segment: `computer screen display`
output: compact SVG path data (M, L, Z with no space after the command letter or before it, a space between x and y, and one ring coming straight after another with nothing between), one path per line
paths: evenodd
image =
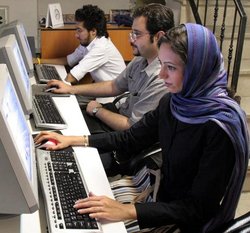
M29 90L30 82L28 78L27 79L26 71L22 58L22 56L21 56L19 48L16 46L14 46L13 50L14 56L18 66L19 66L22 79L23 79L24 87L25 85L25 89L28 93Z
M28 178L31 180L31 168L32 164L31 157L31 150L30 133L25 120L24 116L17 100L16 101L16 96L12 87L11 84L10 79L6 84L6 89L5 93L6 93L2 103L2 113L10 129L10 133L14 133L15 139L17 143L17 148L20 153L20 157L24 166Z
M26 116L26 118L29 118L29 116L32 112L32 102L31 89L30 80L25 67L15 36L13 34L6 36L0 38L0 63L3 63L7 65L13 83L15 88L22 107L23 111Z
M0 129L0 191L0 214L17 214L35 212L38 208L38 200L37 183L36 166L34 149L34 145L31 133L24 115L14 87L7 68L6 64L0 64Z
M6 24L2 25L0 28L0 37L6 36L7 35L14 34L16 38L18 45L22 55L27 72L31 75L33 75L33 67L32 54L31 50L27 37L24 27L24 26L20 21L16 20Z

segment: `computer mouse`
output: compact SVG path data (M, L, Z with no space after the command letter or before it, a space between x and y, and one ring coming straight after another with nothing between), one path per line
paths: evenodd
M56 89L58 89L58 87L56 86L52 86L50 87L45 89L44 91L47 92L51 92Z
M50 140L46 140L37 145L36 146L37 149L50 147L51 146L57 145L58 142L54 139L48 139Z

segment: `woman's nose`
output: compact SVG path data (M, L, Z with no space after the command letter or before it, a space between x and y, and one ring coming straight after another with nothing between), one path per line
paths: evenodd
M168 75L166 70L163 68L162 67L159 74L159 78L162 79L167 79Z

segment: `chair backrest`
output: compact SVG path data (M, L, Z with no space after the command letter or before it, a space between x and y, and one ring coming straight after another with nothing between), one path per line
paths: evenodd
M225 67L228 74L228 78L229 88L236 93L239 76L242 54L244 42L246 27L247 17L241 2L241 0L227 0L223 1L215 0L188 0L191 7L196 23L201 24L211 29L216 36L225 60Z
M228 233L241 233L246 232L244 233L250 232L250 211L244 214L245 215L240 216L225 226L226 227L219 232Z

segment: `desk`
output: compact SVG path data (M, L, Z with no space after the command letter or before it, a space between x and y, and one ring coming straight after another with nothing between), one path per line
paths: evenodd
M111 190L97 150L94 148L86 147L73 147L76 154L76 158L88 190L98 195L106 195L112 198L114 198ZM6 219L0 219L0 232L7 233L46 233L46 221L45 212L43 206L43 197L39 191L40 209L32 214L23 214L20 216L16 216ZM65 135L80 135L89 134L89 131L83 117L75 96L67 97L53 97L57 106L58 106L59 110L63 115L69 127L61 132ZM117 232L122 233L126 233L125 225L121 222L115 223L105 223L101 223L103 233L112 233ZM63 66L56 66L57 69L60 75L66 74L66 72ZM38 130L34 130L32 120L28 121L28 122L34 134L38 132ZM35 82L31 79L31 83Z
M75 25L65 25L64 27L55 29L47 28L40 28L41 42L41 58L51 58L64 57L73 52L78 45L79 45L79 41L75 37ZM132 49L130 45L129 38L129 34L131 31L131 27L125 27L110 25L112 26L108 26L108 32L112 41L122 55L125 61L131 61L133 57Z

